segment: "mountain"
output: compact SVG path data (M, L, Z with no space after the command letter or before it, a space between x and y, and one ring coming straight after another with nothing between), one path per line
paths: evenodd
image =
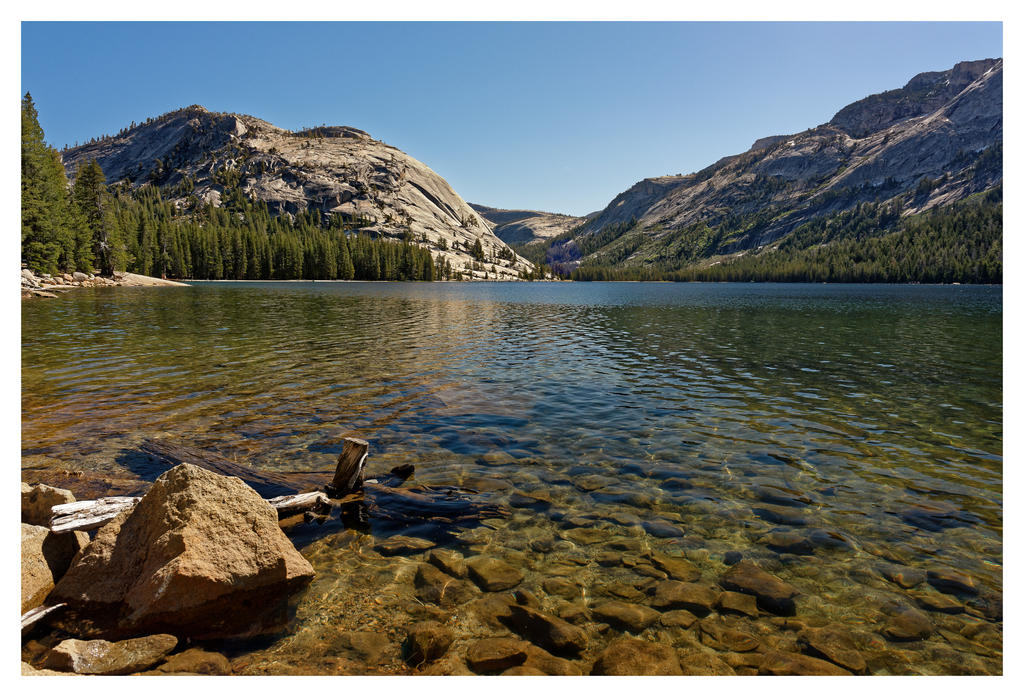
M291 132L254 117L240 114L216 113L195 105L126 128L118 134L65 150L61 157L70 178L86 162L96 159L111 184L122 182L137 190L145 184L155 184L182 208L204 202L219 206L237 195L265 203L271 214L292 215L312 210L343 218L362 231L381 238L405 239L428 248L435 257L445 259L467 276L512 279L533 268L530 263L517 257L493 232L490 224L476 213L444 179L416 159L358 129L345 126L326 126Z
M494 226L493 233L508 245L524 245L540 242L565 233L584 222L587 218L532 210L512 210L495 208L472 203L468 204L482 217Z
M618 196L575 231L552 239L545 261L567 268L594 266L676 269L751 253L770 253L779 241L812 222L818 224L867 204L892 204L903 217L939 209L1002 184L1002 58L959 63L948 71L921 73L903 87L867 97L841 109L828 123L792 135L776 135L758 139L746 153L729 156L694 174L646 178Z

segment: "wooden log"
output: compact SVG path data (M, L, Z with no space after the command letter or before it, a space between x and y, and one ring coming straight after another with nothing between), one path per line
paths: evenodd
M53 506L51 510L50 530L55 533L69 532L78 530L87 531L101 527L120 513L132 507L139 501L141 497L106 497L100 499L88 501L78 501Z
M62 608L66 607L66 603L60 603L53 606L39 606L24 613L21 618L21 628L22 632L29 628L46 616Z
M322 511L331 507L327 495L323 492L307 492L299 494L277 497L266 500L277 509L279 520L306 511Z
M107 497L102 499L80 501L52 506L53 516L50 523L50 530L55 533L92 530L102 526L121 512L132 507L139 501L141 497ZM329 500L325 492L307 492L300 494L281 496L266 501L277 510L279 520L295 514L311 510L322 511L331 509Z
M334 476L332 480L325 488L332 498L339 498L362 488L364 479L364 469L369 447L366 440L348 437L344 439L343 449L338 459Z

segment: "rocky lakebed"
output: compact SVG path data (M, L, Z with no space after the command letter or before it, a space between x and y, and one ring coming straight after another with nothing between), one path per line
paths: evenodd
M800 493L778 487L760 486L763 515L783 525L761 536L764 552L700 544L701 528L672 513L639 516L629 510L637 495L598 474L559 478L506 493L507 513L469 525L434 520L385 535L342 524L338 505L330 513L283 518L245 482L182 463L159 476L138 502L95 531L55 533L48 529L52 506L75 500L72 492L42 484L22 485L22 612L41 606L58 608L23 629L23 674L111 674L724 675L998 674L1002 672L1002 596L971 575L949 567L909 565L897 546L863 555L842 533L801 525ZM560 488L597 495L598 504L581 510L559 510ZM817 556L845 555L848 577L836 578L834 562L819 564ZM687 487L686 481L661 481L662 488ZM942 511L916 511L940 520ZM705 524L714 525L715 514L706 511ZM471 482L481 491L488 481Z

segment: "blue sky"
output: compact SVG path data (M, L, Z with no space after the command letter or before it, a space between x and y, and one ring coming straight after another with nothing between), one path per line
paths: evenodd
M742 152L761 136L797 132L825 122L841 107L868 94L899 87L918 72L949 69L955 62L1003 55L1000 23L185 23L22 23L22 91L32 91L48 141L58 147L116 131L128 124L197 102L212 110L248 113L289 129L322 124L356 126L410 154L440 173L468 201L507 208L530 208L580 214L603 208L614 196L644 177L695 171L728 154Z

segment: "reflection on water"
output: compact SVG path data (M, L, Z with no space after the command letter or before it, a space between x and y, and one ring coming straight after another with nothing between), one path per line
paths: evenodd
M957 598L963 611L927 612L937 631L930 639L894 647L881 637L873 672L999 672L1001 649L1002 497L1001 288L707 284L512 284L224 283L185 288L85 290L53 301L23 303L23 467L67 465L120 477L154 477L126 455L141 438L173 436L268 470L329 470L346 434L371 441L373 470L412 462L417 483L465 485L514 508L512 517L458 533L462 552L498 555L523 569L531 590L569 565L573 580L597 598L631 586L614 574L637 576L630 568L596 566L593 560L618 538L688 556L712 583L727 569L725 554L737 551L802 589L801 615L867 630L883 626L892 605L927 605L884 576L889 564L928 570L949 567L971 575L981 591ZM372 538L362 538L336 528L297 537L318 569L319 577L299 605L297 632L242 662L247 669L342 670L339 638L326 637L324 626L398 631L408 595L416 558L376 556ZM351 610L355 597L383 597L365 617ZM977 622L997 633L986 642L978 638Z

